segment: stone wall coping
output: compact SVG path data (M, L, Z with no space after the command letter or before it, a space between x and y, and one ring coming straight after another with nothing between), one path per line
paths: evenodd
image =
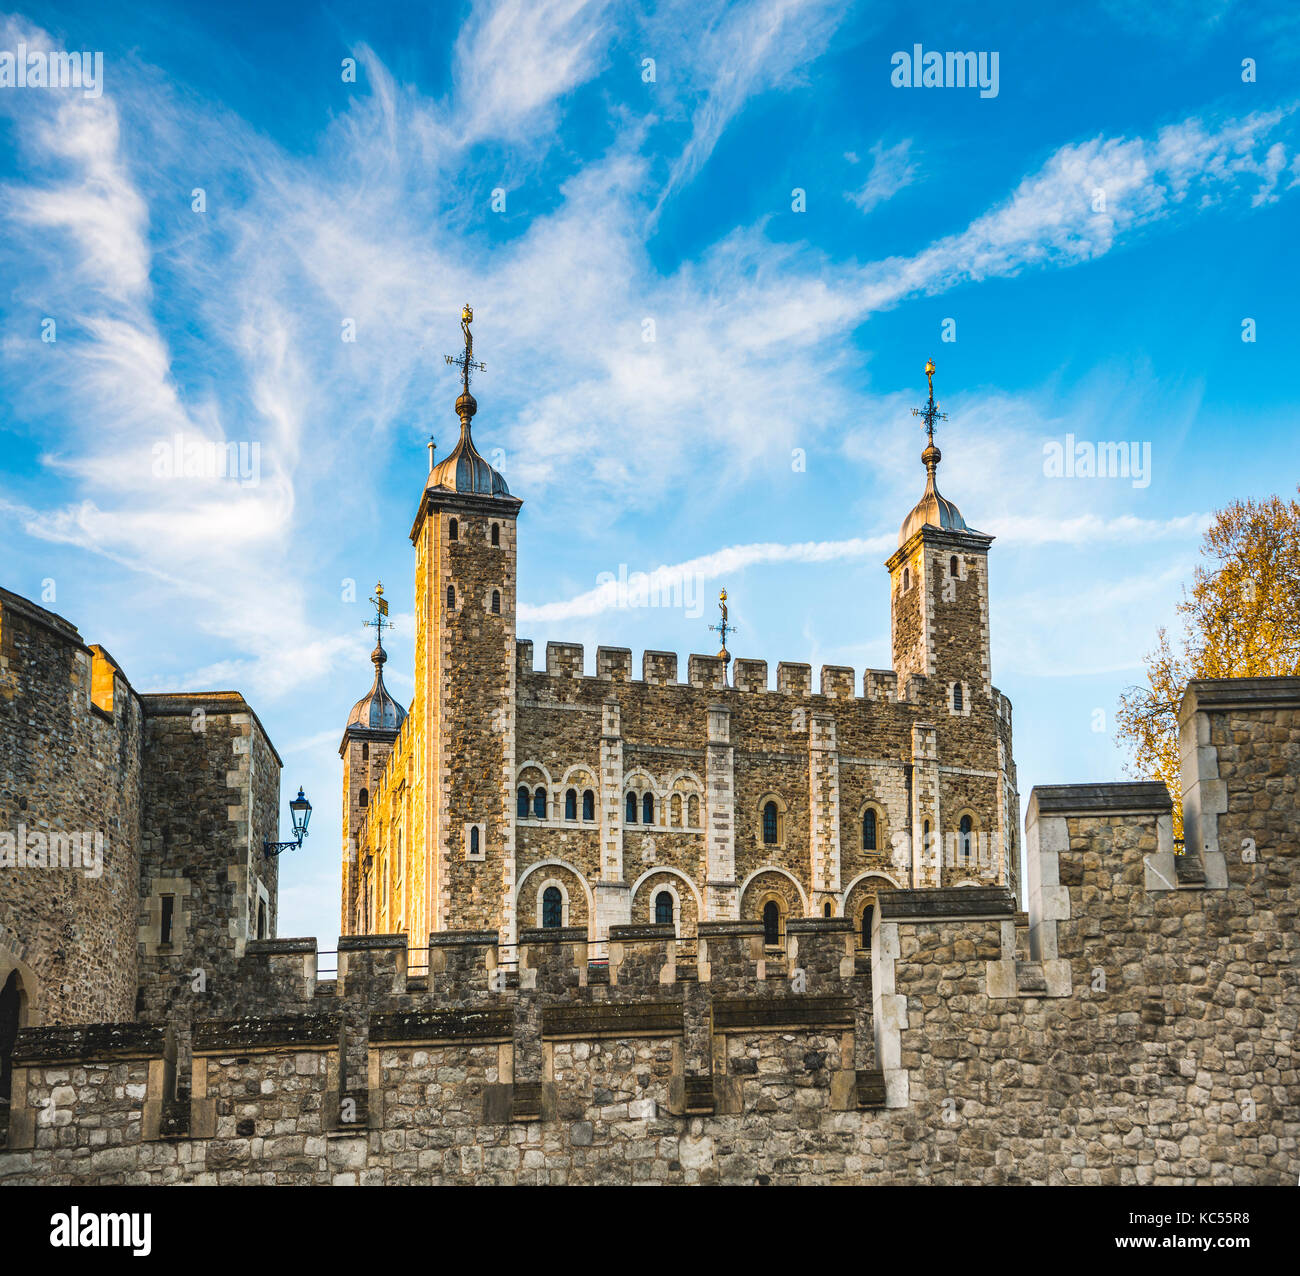
M880 892L877 903L880 919L894 921L905 920L928 921L987 918L1013 919L1017 912L1017 904L1006 887L952 887L948 888L926 888Z
M841 917L811 917L809 918L790 918L786 924L786 934L853 933L857 931L852 919Z
M519 943L532 945L554 943L571 943L580 942L584 944L588 941L588 932L586 927L564 927L560 928L525 928L520 933Z
M317 950L317 941L315 937L304 937L300 938L268 939L249 941L245 948L245 956L263 955L315 954Z
M697 935L701 938L716 938L720 937L764 935L764 927L761 921L720 921L698 922L697 927Z
M1164 814L1172 811L1172 800L1166 786L1157 780L1092 784L1037 786L1031 791L1027 811L1026 824L1044 816L1094 816L1120 814Z
M14 1066L33 1066L99 1059L160 1058L166 1053L169 1028L163 1024L118 1022L51 1027L30 1027L19 1030L11 1056Z
M676 939L676 927L670 923L662 924L634 924L612 925L609 929L609 940L617 942L624 942L640 940L669 941Z
M409 944L408 935L400 934L372 934L341 936L338 942L338 952L390 949L406 949Z
M1261 677L1228 679L1198 679L1189 682L1180 705L1179 717L1182 722L1197 712L1229 709L1254 710L1300 708L1300 677Z
M478 930L452 930L454 931L432 932L428 935L428 947L434 948L464 946L469 947L486 947L499 945L500 937L496 931Z
M428 1011L407 1011L372 1014L369 1020L369 1041L373 1044L391 1045L454 1040L510 1040L514 1029L514 1014L509 1007L491 1007Z
M247 1017L227 1020L196 1020L193 1025L193 1051L194 1055L240 1054L285 1047L304 1047L339 1046L343 1020L340 1013Z

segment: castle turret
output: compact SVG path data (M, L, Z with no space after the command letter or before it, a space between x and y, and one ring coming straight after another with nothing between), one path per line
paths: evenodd
M952 755L958 738L962 752L1004 776L1010 760L998 743L1002 701L991 682L988 589L988 550L994 538L969 527L959 508L939 492L936 473L943 455L934 441L934 423L946 419L933 396L934 362L926 362L929 402L913 412L924 421L929 439L921 457L927 475L924 493L900 526L898 549L886 563L891 577L891 627L893 662L901 697L923 706L926 711L913 728L911 799L914 885L936 885L954 875L964 857L980 860L981 846L994 856L1006 856L1010 829L988 827L960 793L941 794L939 757ZM1003 858L998 876L1014 881L1014 870Z
M388 607L381 582L376 587L374 624L379 635L371 658L376 670L371 688L351 709L339 751L343 761L343 848L341 934L369 931L373 919L366 915L365 865L358 859L359 838L368 816L376 781L381 777L407 713L388 691L382 677L387 655L382 646L382 630L387 624Z
M478 453L472 438L472 421L478 406L469 389L472 372L482 367L473 361L472 310L466 305L462 315L465 352L451 361L462 369L462 391L455 404L461 432L452 453L431 468L410 537L416 549L416 712L429 733L418 777L428 798L423 804L424 830L412 830L428 849L426 914L431 930L471 927L501 929L513 938L515 882L513 783L515 760L515 661L516 517L523 502L511 495L503 476Z

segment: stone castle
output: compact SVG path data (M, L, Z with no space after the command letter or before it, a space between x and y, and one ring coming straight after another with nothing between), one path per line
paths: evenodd
M476 408L466 367L456 448L428 474L410 535L415 551L415 696L407 714L384 688L382 643L376 646L374 686L353 708L343 735L342 933L402 932L415 937L456 928L493 929L511 946L528 927L580 929L597 944L616 926L670 923L680 937L694 936L699 922L761 921L769 947L780 947L790 918L850 918L864 947L880 890L994 884L1018 895L1018 810L1009 703L991 681L987 535L974 531L935 485L941 453L932 440L921 456L928 476L922 498L902 523L897 551L890 557L892 670L867 670L857 695L853 669L823 665L816 693L809 665L781 662L770 690L766 661L738 658L728 685L729 654L691 655L681 683L676 654L647 650L637 679L628 648L598 647L594 676L585 676L582 646L548 642L544 673L533 668L533 643L516 639L516 554L520 501L474 446L471 427ZM931 363L928 421L935 416ZM466 361L473 352L466 308Z
M0 589L0 1183L945 1183L1292 1184L1300 1174L1300 1082L1293 1048L1300 1001L1296 827L1300 827L1300 679L1192 682L1180 707L1185 849L1174 844L1169 792L1149 783L1037 787L1028 799L1022 847L1008 705L989 680L988 544L937 491L934 438L923 453L928 482L890 560L894 670L866 672L859 697L849 670L781 664L772 691L763 662L696 655L680 684L673 655L647 652L637 680L626 649L599 648L592 678L577 647L550 643L543 674L514 633L517 500L473 446L468 313L459 444L429 475L416 517L416 694L407 713L385 691L381 642L373 685L344 728L342 935L336 953L277 935L279 759L251 707L236 692L138 695L111 656L47 609Z

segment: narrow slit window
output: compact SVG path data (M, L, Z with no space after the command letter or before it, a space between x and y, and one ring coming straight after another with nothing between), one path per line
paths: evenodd
M775 801L769 801L764 805L762 813L762 834L764 844L775 845L778 840L778 813Z
M863 821L863 850L874 851L878 849L878 825L876 812L869 808L864 812Z
M161 896L160 943L169 946L173 940L175 897L171 895Z

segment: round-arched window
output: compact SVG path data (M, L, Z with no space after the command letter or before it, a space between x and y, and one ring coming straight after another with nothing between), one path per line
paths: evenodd
M674 924L674 899L669 891L660 891L655 897L655 924Z
M555 886L548 886L542 895L542 927L550 929L561 928L563 923L563 896L561 890Z

